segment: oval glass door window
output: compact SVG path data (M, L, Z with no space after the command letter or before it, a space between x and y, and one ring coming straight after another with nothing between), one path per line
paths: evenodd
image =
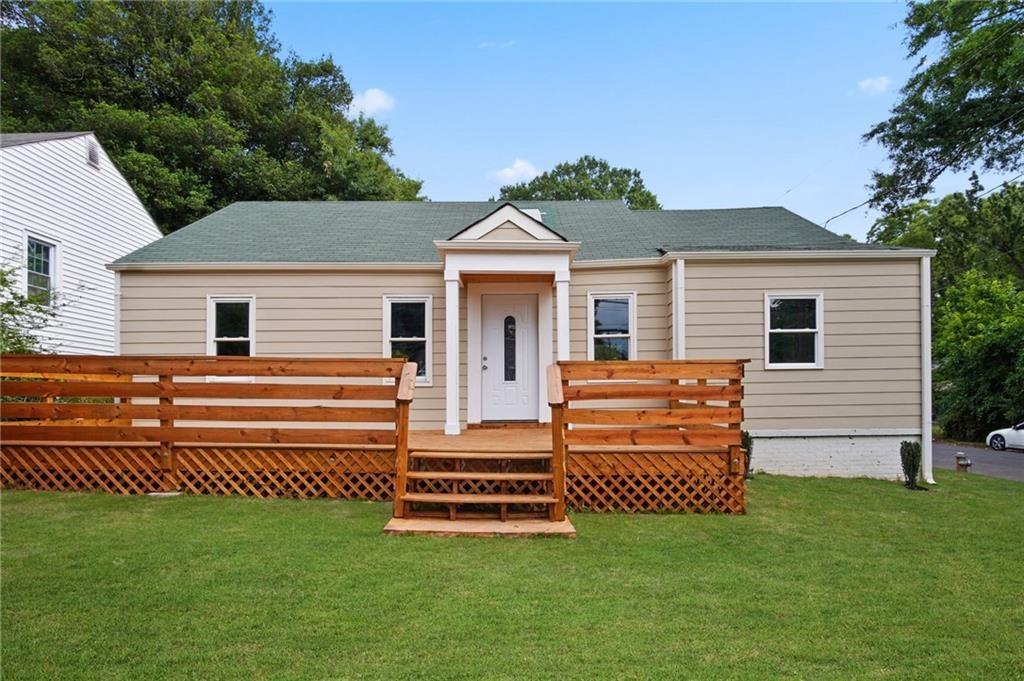
M509 315L504 318L504 381L516 381L516 321L514 316Z

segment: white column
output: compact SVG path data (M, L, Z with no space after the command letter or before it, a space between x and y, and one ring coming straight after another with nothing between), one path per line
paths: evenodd
M672 261L672 298L673 320L672 339L673 359L686 359L685 324L685 261L681 259Z
M931 342L931 284L930 257L921 257L920 273L921 326L920 331L921 353L921 405L922 413L921 426L922 464L922 476L927 483L934 485L932 455L932 365Z
M569 300L569 271L560 271L555 273L556 303L556 352L558 360L570 360Z
M444 431L446 435L458 435L460 431L459 410L459 349L460 345L459 330L459 271L450 272L445 270L445 324L446 372L446 419Z
M122 315L122 292L121 273L119 269L114 272L114 324L113 355L121 355L121 337Z

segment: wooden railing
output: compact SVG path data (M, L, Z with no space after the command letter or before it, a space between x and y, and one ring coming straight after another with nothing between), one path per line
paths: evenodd
M653 491L643 489L649 478L679 473L705 476L728 476L732 491L723 496L716 490L704 489L708 498L719 497L730 503L704 501L692 507L698 510L737 510L744 502L732 503L735 489L742 486L743 459L741 433L744 365L748 360L670 360L662 361L562 361L548 368L548 392L552 415L555 490L564 501L556 511L564 515L565 499L572 501L573 493L566 491L566 479L581 476L630 478L623 486L622 495L656 495ZM601 499L606 508L636 508L635 499ZM710 469L706 464L708 457L717 457L721 464ZM576 452L586 452L590 458L572 455ZM607 483L600 494L608 496ZM657 506L657 500L649 500L652 508ZM679 460L690 454L690 462Z
M319 445L326 447L369 447L393 450L398 457L407 452L409 405L412 399L417 365L397 359L349 359L128 356L29 356L7 355L0 358L0 393L5 401L0 407L0 440L5 446L13 443L150 445L159 447L164 489L178 489L176 452L183 447ZM269 400L289 402L268 405Z

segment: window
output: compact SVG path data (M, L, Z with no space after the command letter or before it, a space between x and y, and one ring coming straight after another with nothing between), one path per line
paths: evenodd
M788 293L784 294L765 294L765 335L766 369L781 368L794 369L823 367L822 298L821 293Z
M627 360L636 358L635 335L635 305L636 297L635 293L617 293L601 294L590 293L589 298L588 326L591 339L588 349L588 358L595 360Z
M431 334L432 296L384 296L384 356L400 358L417 363L417 382L421 384L429 384L431 379Z
M50 303L54 288L55 245L30 237L27 240L27 296L37 302Z
M515 317L510 315L504 319L504 380L511 382L516 381L516 322Z
M220 356L251 356L255 354L254 341L254 301L252 297L226 297L210 297L208 309L208 354Z

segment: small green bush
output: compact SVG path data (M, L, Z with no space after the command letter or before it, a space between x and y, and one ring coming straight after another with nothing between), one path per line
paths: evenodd
M751 478L751 462L753 447L753 439L749 432L745 430L741 430L741 447L746 451L745 466L745 470L744 474L745 478Z
M911 441L902 441L900 449L900 455L903 473L905 480L905 485L908 489L915 490L925 489L917 484L921 469L922 452L920 443Z

